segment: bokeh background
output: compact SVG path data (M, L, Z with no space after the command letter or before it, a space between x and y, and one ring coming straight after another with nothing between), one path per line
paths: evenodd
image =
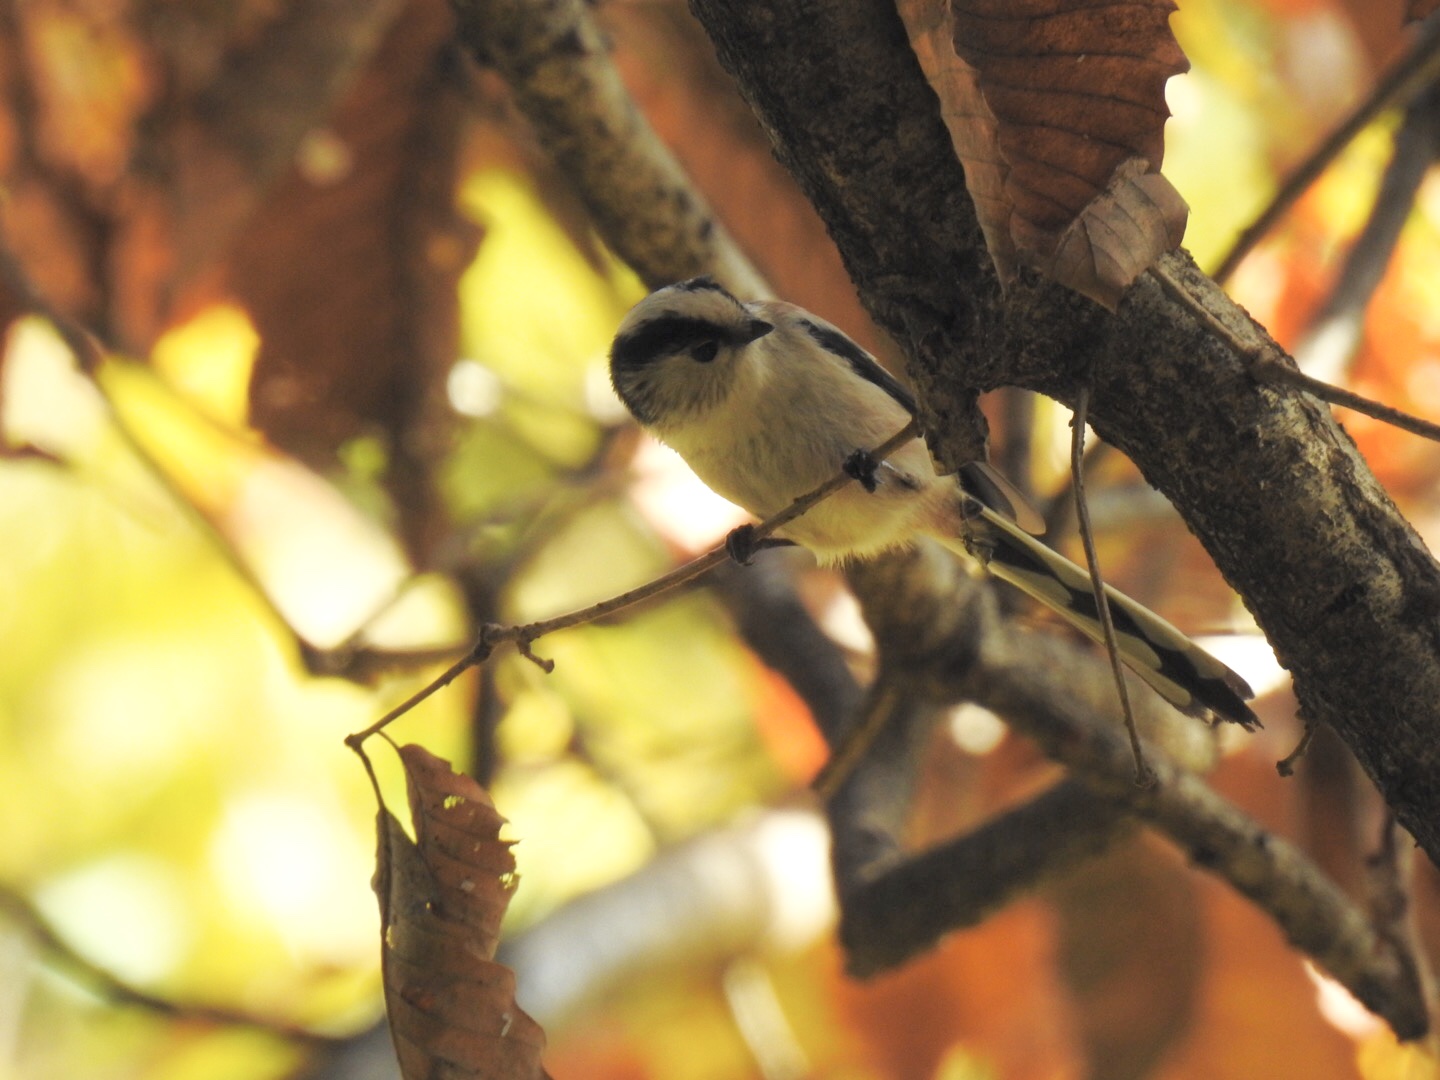
M631 587L714 543L743 518L635 432L608 387L605 353L615 325L643 288L597 241L573 192L536 145L500 81L455 46L444 0L309 1L27 0L0 9L0 211L5 245L0 425L0 1075L33 1080L391 1077L379 984L373 792L344 740L431 679L481 623L544 617ZM1296 956L1265 917L1154 838L1138 837L899 971L862 984L844 977L825 880L825 838L806 786L825 754L800 697L737 634L731 571L719 583L538 644L554 674L510 654L432 697L394 730L475 774L509 820L522 878L507 921L524 1002L548 1029L556 1078L658 1078L1421 1077L1438 1075L1424 1048L1398 1048L1377 1022ZM1186 245L1211 268L1294 168L1413 40L1397 0L1187 0L1172 23L1194 69L1171 83L1166 172L1193 208ZM1229 747L1214 783L1364 897L1364 856L1380 843L1382 809L1339 743L1320 736L1289 781L1273 769L1300 736L1284 675L1175 515L1113 454L1089 483L1107 578L1207 641L1260 689L1265 733ZM894 357L863 315L818 221L788 181L681 3L607 0L596 6L630 90L775 289ZM1372 209L1402 118L1394 109L1362 133L1237 271L1230 291L1286 345L1302 343ZM1422 180L1358 336L1326 376L1421 415L1440 416L1440 178ZM1056 771L991 715L960 709L931 745L910 840L920 847L1054 781ZM1432 548L1440 541L1440 450L1359 416L1345 426ZM1067 413L996 400L994 421L1043 497L1064 487ZM871 643L841 582L795 554L772 557L862 677ZM1424 862L1413 883L1422 928L1437 910L1435 870ZM388 801L404 805L393 758L374 749Z

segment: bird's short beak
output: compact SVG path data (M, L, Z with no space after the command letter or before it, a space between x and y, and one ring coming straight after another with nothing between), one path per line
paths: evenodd
M747 344L760 338L773 331L774 326L762 320L756 319L750 321L740 340L739 344Z

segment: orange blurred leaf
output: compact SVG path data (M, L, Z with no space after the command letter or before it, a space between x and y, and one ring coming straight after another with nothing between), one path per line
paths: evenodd
M516 1005L514 973L493 961L501 921L515 882L515 864L509 843L498 839L503 822L485 792L469 777L452 772L447 762L412 744L399 750L406 774L416 839L413 843L390 812L381 809L375 888L380 900L383 926L383 972L387 1009L402 1073L406 1080L485 1078L489 1080L548 1077L539 1059L546 1039L538 1024Z
M1123 5L1091 0L951 0L901 0L899 6L918 58L936 90L1001 280L1012 280L1017 264L1027 264L1111 308L1127 285L1182 237L1189 208L1159 172L1166 117L1165 82L1189 66L1169 28L1170 0L1151 0Z
M874 1074L889 1077L926 1077L949 1074L942 1065L959 1047L970 1057L973 1074L1001 1076L1011 1080L1045 1080L1076 1075L1067 1064L1078 1060L1077 1030L1072 1005L1054 970L1055 929L1052 916L1041 902L1026 899L1007 908L980 925L948 936L933 950L902 967L865 982L837 978L832 990L846 1030L865 1042Z
M251 389L253 423L274 442L312 464L331 468L336 447L357 435L385 433L388 442L410 454L435 454L444 443L443 381L458 352L458 279L478 249L479 229L462 215L455 203L465 111L462 83L443 61L451 39L451 12L444 0L407 0L321 128L311 131L226 255L226 285L251 313L262 339Z
M292 167L308 134L324 125L399 12L402 0L359 0L351 5L287 4L253 38L231 23L223 5L214 5L187 27L207 49L223 49L225 58L191 94L179 97L137 131L136 158L152 164L136 173L113 246L124 272L116 275L116 322L125 343L144 349L183 308L188 289L206 290L209 272L247 228L274 184Z
M1061 877L1049 889L1059 916L1058 966L1072 1000L1078 1037L1090 1075L1119 1078L1150 1076L1193 1021L1206 955L1203 920L1194 877L1168 851L1141 835Z
M1364 1080L1436 1080L1440 1075L1440 1056L1435 1045L1429 1040L1400 1044L1389 1029L1382 1029L1366 1039L1362 1044L1357 1055L1360 1072Z

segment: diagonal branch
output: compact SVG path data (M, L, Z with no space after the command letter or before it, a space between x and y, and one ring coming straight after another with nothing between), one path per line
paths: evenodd
M1390 264L1404 225L1411 215L1422 183L1440 153L1440 82L1429 86L1409 107L1393 141L1393 154L1388 164L1368 220L1346 256L1338 278L1320 309L1315 313L1293 353L1304 373L1329 382L1344 382L1363 337L1366 311Z
M1293 845L1270 834L1187 771L1158 754L1147 755L1155 781L1143 789L1130 780L1130 747L1112 728L1094 724L1066 693L1067 687L1034 663L1035 645L1024 641L1028 634L1014 634L1011 641L992 651L977 668L974 696L1067 763L1092 791L1124 805L1179 845L1199 867L1221 876L1272 916L1294 946L1310 955L1376 1014L1384 1017L1401 1039L1418 1037L1428 1030L1428 1014L1413 957L1403 945L1375 926Z
M681 587L732 559L730 541L724 544L640 586L583 608L527 624L484 626L470 650L444 672L364 730L346 737L345 742L358 752L362 743L445 687L470 668L488 661L496 649L507 644L548 672L554 663L531 652L532 643L545 635L599 621ZM767 538L855 479L843 468L825 482L795 499L789 506L754 526L745 526L745 543L752 546ZM874 460L881 461L917 436L916 425L913 420L893 436L868 452Z
M769 289L715 217L631 99L610 59L600 31L582 0L560 0L542 5L524 0L452 0L460 22L460 38L482 62L494 65L506 79L545 146L573 183L605 239L653 288L705 272L713 273L740 295L760 297Z

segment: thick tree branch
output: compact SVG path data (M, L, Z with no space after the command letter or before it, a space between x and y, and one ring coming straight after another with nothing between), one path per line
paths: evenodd
M764 295L769 288L720 224L631 100L610 60L601 33L581 0L452 0L460 22L460 38L480 59L495 66L510 84L522 109L579 194L605 239L653 288L704 272L712 273L742 295Z
M882 680L908 691L900 721L888 728L856 774L841 788L831 806L835 838L835 872L842 905L841 934L852 973L870 975L900 963L955 929L975 924L1010 900L1103 850L1134 827L1125 802L1068 780L1032 801L989 820L971 832L919 853L904 852L898 838L905 803L895 793L909 791L917 742L936 703L970 697L967 688L989 687L979 676L986 656L1013 639L1011 625L1000 615L992 592L941 549L928 545L887 560L857 564L848 575L880 646ZM1092 653L1051 637L1035 661L1098 726L1112 723L1115 692L1108 672ZM1211 732L1178 714L1154 694L1140 690L1134 702L1146 737L1190 770L1209 770L1217 756Z
M1071 779L965 834L918 853L906 851L903 841L922 755L939 710L914 695L902 695L873 746L826 805L833 872L842 910L840 931L850 972L860 976L878 974L933 946L945 933L978 923L1010 901L1102 851L1135 829L1136 820L1121 806ZM830 745L842 745L863 695L835 645L816 627L773 558L746 569L722 568L717 574L721 593L748 644L798 690ZM914 555L853 568L851 578L861 595L896 596L899 579L912 579L902 597L933 595L935 588L928 572L942 574L940 605L928 605L931 616L948 611L969 615L965 604L948 604L958 568L950 556L935 551L933 559ZM1189 721L1178 721L1167 705L1150 696L1141 700L1152 732L1167 722L1168 748L1199 770L1214 764L1214 743ZM883 662L899 668L882 679L903 686L915 681L902 646L913 639L900 626L893 635L879 625ZM1070 657L1096 687L1096 699L1113 693L1089 652ZM962 622L951 627L964 642L972 629ZM870 618L884 618L879 604L869 604ZM974 656L974 641L956 651ZM909 608L908 598L890 607Z
M1036 660L1036 645L1018 634L994 650L976 669L980 685L970 689L975 698L997 710L1070 766L1094 792L1122 803L1175 841L1199 867L1215 872L1271 914L1293 945L1313 957L1372 1011L1385 1018L1402 1040L1425 1034L1429 1024L1425 999L1411 953L1383 927L1377 928L1294 846L1272 835L1212 791L1200 779L1161 756L1147 754L1155 783L1142 789L1129 778L1130 751L1126 740L1111 726L1095 726L1066 694L1066 685Z
M863 977L886 971L933 947L944 934L979 923L1016 898L1102 852L1133 831L1137 823L1123 808L1076 781L1063 781L1041 795L963 835L902 860L895 851L888 863L877 863L865 877L857 876L842 897L841 940L849 973Z
M1294 678L1305 712L1336 727L1431 859L1440 859L1440 579L1436 564L1323 405L1300 393L1253 383L1242 361L1146 279L1131 289L1115 318L1056 286L1023 281L1002 300L934 96L919 71L893 7L876 0L834 5L795 0L758 6L726 0L691 0L720 54L776 143L776 149L821 212L872 315L912 350L912 374L924 400L924 419L940 458L953 466L975 452L972 406L977 393L1004 384L1019 384L1072 404L1084 379L1092 385L1091 421L1100 435L1132 456L1150 482L1169 497L1246 601ZM1242 336L1261 333L1184 255L1176 255L1169 272Z
M826 742L834 747L841 739L863 698L863 691L847 665L841 649L816 625L793 586L793 575L772 556L743 568L737 565L721 566L712 578L721 599L729 609L744 640L767 665L784 676L805 703Z

